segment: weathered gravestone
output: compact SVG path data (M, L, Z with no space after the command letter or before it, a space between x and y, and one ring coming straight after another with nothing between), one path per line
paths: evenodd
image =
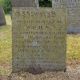
M28 71L34 73L36 73L44 71L55 71L60 70L64 71L66 68L66 13L65 9L57 9L55 10L51 8L38 8L38 9L34 7L13 7L13 19L12 17L13 25L13 47L12 45L13 49L12 54L13 54L12 63L13 72L24 71Z
M66 7L68 11L68 33L72 33L70 32L75 33L80 33L80 0L66 0Z
M12 6L15 7L37 7L36 3L37 3L38 0L12 0Z
M68 25L67 30L67 32L70 33L80 33L80 0L52 0L53 6L52 4L53 8L61 8L65 6L65 7L67 10L67 16L68 22L67 27Z
M4 11L2 7L0 7L0 26L7 24L6 23Z

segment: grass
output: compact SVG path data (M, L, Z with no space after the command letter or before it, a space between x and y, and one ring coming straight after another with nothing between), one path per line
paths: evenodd
M12 30L11 24L11 20L9 15L6 15L6 17L7 25L5 26L0 26L0 75L8 75L10 72L11 68L12 54L12 38L11 33L12 35L12 31L11 28ZM77 35L67 35L67 57L68 61L70 58L71 60L75 59L79 60L80 58L80 35L79 34Z
M69 59L71 59L74 60L72 59L76 60L74 59L80 60L80 34L76 34L78 35L67 35L67 58Z
M8 72L7 68L8 70L10 63L11 65L11 54L12 56L11 52L12 54L11 48L12 44L11 46L12 42L10 41L12 41L11 38L12 40L11 35L11 20L9 15L6 15L7 25L8 26L0 26L0 74L3 74L1 75L6 74L7 74L7 70Z

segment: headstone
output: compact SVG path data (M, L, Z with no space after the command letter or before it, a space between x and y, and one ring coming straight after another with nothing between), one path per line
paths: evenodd
M80 0L52 0L53 6L52 4L53 8L60 8L65 7L67 11L67 16L68 22L67 27L68 25L67 29L67 32L70 33L80 33L80 14L79 16L80 12Z
M80 0L66 0L66 5L68 13L68 33L80 33Z
M52 7L55 8L62 8L66 6L64 6L65 4L65 0L52 0Z
M0 26L7 24L6 23L4 11L2 7L0 7Z
M36 2L38 1L36 0L12 0L12 6L15 7L37 7Z
M66 10L62 8L58 9L48 8L42 8L28 7L24 7L20 6L22 7L13 7L12 12L13 13L12 18L12 36L12 69L13 72L24 71L28 71L33 73L37 73L45 71L64 71L66 68ZM28 6L27 4L26 6Z

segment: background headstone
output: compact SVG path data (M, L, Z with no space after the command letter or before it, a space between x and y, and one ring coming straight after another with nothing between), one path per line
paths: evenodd
M13 46L12 44L13 50L13 54L12 58L13 60L12 64L13 72L23 71L27 71L35 73L43 71L55 71L60 70L64 71L66 68L66 10L64 9L57 9L55 10L51 8L39 8L39 9L27 7L16 7L18 8L13 8L13 18L12 22L13 30Z
M15 7L37 7L36 2L38 1L36 0L12 0L12 6Z
M67 28L67 32L70 33L80 33L80 14L79 16L80 12L80 0L52 0L53 6L52 4L53 8L57 9L55 8L60 8L65 7L67 11L68 24L66 25L68 25Z
M0 26L7 24L6 23L4 11L2 7L0 7Z
M66 0L66 6L68 13L68 33L80 33L80 0Z

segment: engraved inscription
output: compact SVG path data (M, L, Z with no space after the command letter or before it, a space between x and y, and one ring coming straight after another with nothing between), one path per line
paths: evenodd
M65 63L66 47L66 21L65 10L61 9L54 10L49 8L50 9L45 8L47 9L42 8L38 9L30 8L14 8L13 11L13 68L14 70L19 69L19 70L23 69L23 70L27 68L27 69L31 66L35 68L42 68L42 70L64 70L65 68Z

